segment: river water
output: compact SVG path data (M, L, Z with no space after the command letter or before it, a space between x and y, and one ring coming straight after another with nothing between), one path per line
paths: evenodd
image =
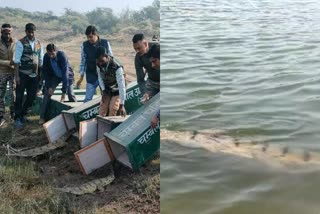
M228 135L236 139L248 139L261 143L272 144L305 150L320 151L320 2L313 0L309 1L287 0L171 0L161 0L161 128L175 131L213 129L225 130ZM299 214L320 213L320 172L316 167L312 170L288 170L269 167L257 161L236 156L210 152L202 148L167 141L161 143L161 213L240 213L247 214L264 213Z

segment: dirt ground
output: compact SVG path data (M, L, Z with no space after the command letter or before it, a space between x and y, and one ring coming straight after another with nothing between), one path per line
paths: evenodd
M66 147L51 152L35 159L21 158L9 158L5 156L7 150L1 146L0 151L0 190L6 183L1 182L1 176L5 180L6 176L10 175L11 170L19 169L30 163L32 169L36 175L36 183L33 178L27 186L28 193L20 189L16 194L20 197L14 197L14 199L7 201L0 199L0 213L1 211L1 203L6 203L5 207L13 210L12 213L19 213L18 205L27 201L34 200L36 205L29 205L34 209L36 213L153 213L160 213L160 159L159 154L143 166L139 172L132 172L118 163L108 165L98 170L87 176L83 175L73 153L80 149L80 145L77 138L71 136ZM6 117L7 122L6 126L0 129L0 145L10 144L13 148L37 147L47 144L48 142L44 129L38 125L39 116L32 116L24 129L19 131L14 130L12 122ZM134 51L132 47L130 36L121 36L109 37L114 54L124 65L129 81L135 80L134 59ZM108 176L112 171L113 168L116 179L102 190L98 191L92 194L77 196L68 193L66 194L59 193L55 188L72 187L80 185L92 180ZM75 73L78 73L80 57L80 44L86 37L78 37L58 44L56 45L66 52L72 65L75 67ZM49 198L48 201L43 201L45 197L38 198L34 195L41 195L40 192L31 194L30 189L36 192L45 184L45 188L49 187L50 197L64 195L62 199L52 203L53 199ZM11 178L7 181L12 183L13 189L8 190L9 196L16 192L15 181L18 185L21 181L20 178L16 180ZM65 207L60 209L54 207L60 207L59 203ZM41 209L41 206L46 207L50 207L47 209ZM24 193L24 197L18 195ZM0 198L4 196L0 192ZM81 87L84 88L84 82ZM24 178L23 181L28 180Z
M67 146L36 158L30 159L21 158L22 160L31 161L34 168L39 174L39 183L44 182L55 188L71 187L75 187L95 179L106 177L114 170L115 180L109 185L105 187L103 191L99 191L92 194L88 194L81 196L68 195L79 210L86 210L86 212L101 213L108 211L107 213L160 213L160 163L159 154L142 167L139 172L133 172L117 163L107 165L99 169L87 176L82 173L78 164L74 156L74 152L80 150L80 145L77 138L71 137L68 141ZM34 148L48 143L45 132L42 127L37 126L37 121L38 117L31 117L32 120L23 130L17 131L12 130L10 122L2 131L8 129L7 134L11 131L15 133L10 145L15 148L23 148L27 147ZM7 151L2 147L0 151L3 156Z

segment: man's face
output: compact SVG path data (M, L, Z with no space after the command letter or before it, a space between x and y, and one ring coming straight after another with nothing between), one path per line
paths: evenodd
M160 69L160 59L152 57L150 57L150 62L152 63L152 67L156 69Z
M139 41L135 43L133 43L133 47L137 54L141 56L145 54L146 52L147 54L147 49L148 45L146 41L144 40L140 41Z
M87 37L88 41L92 44L96 43L98 39L98 35L94 34L91 34L87 35Z
M52 59L56 57L56 51L47 51L48 56Z
M7 31L2 31L1 33L1 37L7 42L9 42L11 39L11 33Z
M35 34L34 36L34 31L32 30L27 30L25 31L27 36L29 40L34 40Z
M105 55L101 55L97 60L97 64L100 66L105 66L109 61L109 57Z

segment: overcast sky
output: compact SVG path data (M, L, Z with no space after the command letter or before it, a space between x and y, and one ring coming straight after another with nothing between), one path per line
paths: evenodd
M138 10L143 7L148 6L152 4L153 0L0 0L0 7L9 7L20 8L27 11L32 12L37 11L46 12L50 10L54 12L55 15L60 15L64 12L64 8L68 8L80 12L87 12L92 10L98 7L105 7L113 9L116 14L122 11L122 9L128 8L134 10Z

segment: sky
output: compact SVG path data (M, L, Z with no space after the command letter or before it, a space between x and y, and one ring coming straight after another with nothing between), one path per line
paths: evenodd
M64 8L68 8L80 12L87 12L92 10L98 7L105 7L113 9L116 14L121 12L124 9L128 8L131 10L138 10L144 7L152 4L153 0L0 0L0 7L7 7L20 8L27 11L32 12L38 11L42 12L46 12L50 10L56 15L60 15L64 12Z

